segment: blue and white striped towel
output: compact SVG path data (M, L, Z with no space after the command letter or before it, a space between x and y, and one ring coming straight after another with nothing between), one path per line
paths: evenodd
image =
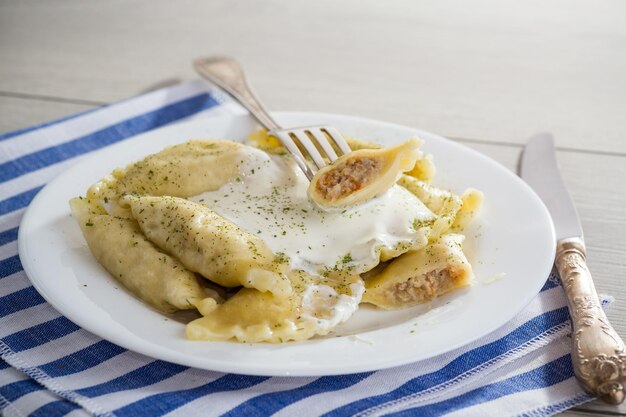
M241 108L204 83L197 81L161 90L51 123L0 136L0 368L0 408L5 416L83 416L89 413L100 416L204 416L223 415L268 416L350 415L373 416L385 414L431 416L548 416L591 399L576 383L570 363L569 348L569 319L564 296L557 277L550 276L541 292L523 312L501 329L470 345L430 360L388 370L333 377L264 377L235 375L194 369L149 358L109 343L80 328L54 310L32 287L21 266L17 253L17 231L22 214L34 196L45 184L86 154L121 140L131 140L134 135L191 117L208 117L218 114L242 112Z

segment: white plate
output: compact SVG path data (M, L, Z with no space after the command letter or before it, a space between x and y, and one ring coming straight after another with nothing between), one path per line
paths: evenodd
M303 342L278 345L219 342L192 342L184 339L184 323L156 312L131 295L100 266L91 255L76 223L70 216L68 199L83 194L89 186L116 167L122 167L166 146L195 138L224 138L242 141L257 126L249 116L229 116L186 122L146 133L97 152L58 177L41 191L28 208L19 230L19 253L24 268L35 287L50 304L75 323L101 337L126 348L156 358L194 367L226 372L259 375L327 375L360 372L396 366L432 357L469 343L501 326L514 317L538 292L548 276L553 262L555 247L554 229L548 212L540 200L528 186L501 165L470 149L429 133L388 123L346 116L292 112L276 114L277 120L286 126L330 124L349 135L390 145L416 134L425 140L424 150L434 154L438 173L434 184L459 192L470 186L483 190L486 204L467 235L466 248L478 279L470 289L447 295L426 306L393 312L363 308L333 335ZM506 277L488 285L480 281L504 272Z

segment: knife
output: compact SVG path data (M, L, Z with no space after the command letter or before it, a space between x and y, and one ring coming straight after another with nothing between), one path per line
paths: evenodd
M557 247L555 264L566 292L572 324L572 360L575 373L580 383L585 390L610 404L616 405L622 403L626 395L626 353L624 343L609 322L601 307L590 273L586 264L586 254L582 228L576 209L559 172L553 138L548 132L531 137L523 152L520 165L520 175L534 190L541 198L547 207L553 219L557 240Z

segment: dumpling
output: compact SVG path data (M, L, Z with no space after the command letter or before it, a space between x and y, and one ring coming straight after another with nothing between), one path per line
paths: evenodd
M422 154L418 149L422 142L416 138L412 138L396 147L377 149L363 149L351 152L342 156L331 164L319 170L312 179L308 189L309 196L320 208L333 209L347 207L362 203L382 194L395 184L402 172L413 169L417 160Z
M79 224L89 247L96 259L120 282L134 294L158 310L169 313L179 310L194 309L195 303L207 297L195 274L187 269L176 259L160 250L147 240L134 220L116 218L101 211L82 198L75 198L70 201L72 212Z
M316 334L314 323L298 321L300 307L289 297L278 297L268 292L261 292L255 289L243 288L239 292L222 304L212 303L210 309L205 312L205 316L189 323L186 327L186 337L192 340L215 341L235 340L246 343L266 342L279 343L290 341L307 340ZM201 312L203 307L198 307Z
M214 282L227 287L243 286L286 296L292 291L286 274L287 268L287 260L280 256L275 256L260 238L241 229L203 205L175 197L128 196L122 199L122 205L129 205L133 216L148 239L165 251L175 256L189 269L200 274Z
M217 189L240 174L240 168L245 161L246 153L242 152L243 144L222 140L193 140L188 142L172 146L129 165L123 169L117 169L89 188L87 196L91 201L104 201L112 214L123 215L127 214L117 206L117 199L126 194L186 197Z
M264 129L260 129L249 134L248 136L248 140L251 145L264 151L271 154L285 155L288 154L287 150L283 146L279 139L274 136L270 135L268 131Z
M417 160L414 166L411 170L406 172L406 175L408 175L426 183L430 183L433 179L436 173L435 165L433 160L433 156L429 154L425 154L425 155Z
M484 200L484 196L482 192L473 188L469 188L461 195L462 205L461 209L459 211L451 228L452 231L457 232L463 231L474 219L481 208Z
M244 288L221 305L211 301L207 307L199 305L199 311L205 316L189 323L186 328L187 338L194 340L235 340L247 343L263 342L278 343L305 340L317 335L324 335L333 330L336 326L345 321L357 310L364 288L362 280L357 276L345 276L332 279L320 279L301 271L291 271L289 275L295 290L289 297L278 297L273 294L252 289Z
M436 169L433 158L433 155L420 152L419 156L416 161L415 164L411 170L405 172L405 174L416 178L426 183L430 183L436 174ZM359 139L347 136L344 137L350 148L354 151L362 149L381 149L383 146Z
M463 204L462 198L448 191L437 188L418 179L407 175L402 175L398 183L419 198L438 218L424 222L417 222L414 226L415 229L425 228L429 235L429 239L432 241L436 239L451 228Z
M276 154L287 154L287 151L276 137L270 135L266 130L262 129L253 132L248 136L249 141L252 145L269 153ZM436 172L432 155L420 153L412 169L405 173L427 183L431 182ZM379 149L383 148L381 145L344 135L344 137L350 148L354 151L365 149ZM337 147L331 142L335 151L338 151Z
M463 235L455 234L446 234L435 242L430 244L421 250L408 252L389 263L380 274L370 278L366 282L366 290L362 300L385 309L399 309L426 302L436 297L458 288L469 286L473 278L472 269L462 250Z

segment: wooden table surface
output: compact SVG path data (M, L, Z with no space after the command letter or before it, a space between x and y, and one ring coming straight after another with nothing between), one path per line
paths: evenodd
M626 185L626 3L622 0L558 0L396 1L361 0L300 2L275 0L260 2L236 0L170 2L166 0L125 2L29 1L0 1L0 132L14 130L114 102L162 86L196 78L189 64L194 57L222 53L241 59L257 91L271 109L334 112L386 120L441 134L483 152L514 171L524 142L536 131L549 131L555 134L562 173L580 212L586 236L589 264L599 291L617 298L607 315L622 337L626 337ZM626 404L613 408L596 401L561 415L626 415Z

